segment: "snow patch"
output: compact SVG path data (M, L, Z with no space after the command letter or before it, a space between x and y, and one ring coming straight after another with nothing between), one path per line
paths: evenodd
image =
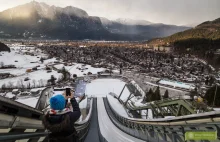
M95 79L97 80L93 80L91 83L87 84L85 94L89 96L89 97L93 96L98 97L106 97L106 95L107 95L111 92L116 93L114 94L119 95L123 88L125 84L126 83L122 81L117 79Z
M39 97L34 97L30 98L23 98L25 99L21 98L17 99L16 101L29 106L35 108L38 101Z
M110 105L117 113L126 118L128 118L128 115L125 109L122 105L121 103L120 105L120 103L117 99L110 95L107 95L107 99L108 99Z

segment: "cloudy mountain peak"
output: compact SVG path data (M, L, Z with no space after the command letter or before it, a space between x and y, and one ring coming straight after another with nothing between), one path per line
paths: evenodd
M135 20L127 18L119 18L115 20L116 22L127 25L149 25L154 23L144 20Z
M58 13L59 14L64 14L72 16L83 17L88 17L89 15L83 10L75 7L69 6L64 8L53 6L47 5L47 4L42 2L32 1L32 2L9 9L4 11L0 13L2 18L3 16L5 20L6 19L17 19L26 18L30 18L34 15L32 14L37 15L41 18L51 19L55 19Z
M90 16L86 13L87 12L83 10L72 6L68 6L64 8L54 6L50 6L42 2L38 2L34 1L32 3L40 16L44 18L54 19L54 17L55 17L57 13L62 13L68 15L73 15L79 17L86 17Z
M88 17L89 16L86 11L83 10L72 6L68 6L64 8L63 9L64 13L70 15L74 15L80 17Z
M100 17L101 22L104 26L109 25L110 25L114 22L104 17Z
M42 2L38 2L34 1L30 4L32 4L35 10L36 10L40 17L44 18L53 19L55 16L55 12L53 8L53 7L50 6Z

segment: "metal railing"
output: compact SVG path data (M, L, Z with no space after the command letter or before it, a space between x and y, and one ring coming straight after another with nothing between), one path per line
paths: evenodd
M45 131L41 120L42 120L43 112L25 105L11 100L0 96L0 109L1 107L0 116L0 141L12 141L24 139L38 139L42 137L47 137L49 133ZM89 112L87 116L83 121L75 123L75 127L78 133L79 138L80 142L83 142L86 136L89 129L90 120L92 113L93 98L92 100L89 100L89 108L90 106ZM32 130L36 132L24 132L28 129L34 129ZM2 133L1 130L6 130L8 131Z
M126 118L117 113L111 105L109 104L108 99L104 98L105 106L108 114L114 124L120 129L126 133L137 138L141 139L145 141L160 142L170 141L175 142L180 142L185 141L184 136L185 132L190 131L217 131L218 141L220 140L220 113L210 112L209 112L205 115L200 114L196 115L183 116L175 118L169 119L151 119L153 120L140 119Z
M50 133L46 132L40 132L42 133L36 132L32 132L28 133L16 134L5 134L1 136L0 137L0 141L6 142L7 141L13 141L18 140L29 139L38 138L45 137Z
M28 118L32 118L40 120L42 115L43 115L43 112L38 110L34 108L18 102L11 100L11 99L0 96L0 113L2 114L6 114L15 116L19 116Z
M90 107L89 112L87 116L83 121L77 122L75 124L76 131L78 132L80 142L82 141L83 142L89 130L89 127L92 114L93 109L93 105L94 101L92 98L89 103L90 105Z

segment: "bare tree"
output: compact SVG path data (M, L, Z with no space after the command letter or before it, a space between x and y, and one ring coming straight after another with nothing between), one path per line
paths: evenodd
M6 85L4 83L1 87L2 90L5 90L6 89Z
M40 86L42 85L40 80L38 80L38 87L42 87Z
M38 81L38 84L36 80L35 88L39 88L40 87L39 83Z
M4 62L0 62L0 67L4 67Z
M32 88L31 87L30 81L29 83L28 81L27 88L28 89Z
M36 86L36 80L34 79L32 80L33 86L34 89Z
M21 86L20 81L17 81L17 83L15 87L20 88L21 88Z
M44 82L43 79L40 79L39 81L38 79L39 87L43 87L44 86Z
M9 82L8 83L7 87L9 88L13 88L14 86L12 82L11 81Z
M43 88L45 85L43 79L40 79L41 85Z
M21 86L22 90L23 89L25 88L23 79L19 79Z

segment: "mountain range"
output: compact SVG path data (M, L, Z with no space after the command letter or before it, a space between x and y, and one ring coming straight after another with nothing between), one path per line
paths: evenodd
M207 21L200 24L193 28L189 29L185 31L179 32L167 37L154 39L148 42L149 44L160 45L173 45L178 42L178 43L182 42L184 47L184 45L185 43L190 41L192 46L192 41L197 42L196 44L199 45L198 41L211 41L210 45L214 45L215 41L219 46L220 34L220 18L219 18L212 21Z
M122 18L114 20L108 20L107 18L101 17L89 16L87 12L81 9L75 7L69 6L64 8L52 6L34 1L29 3L12 8L6 10L0 13L0 38L21 39L53 39L76 40L88 39L101 40L146 40L158 37L162 37L171 35L177 32L183 31L189 29L189 27L181 26L169 25L153 23L145 20L140 20L124 19Z

